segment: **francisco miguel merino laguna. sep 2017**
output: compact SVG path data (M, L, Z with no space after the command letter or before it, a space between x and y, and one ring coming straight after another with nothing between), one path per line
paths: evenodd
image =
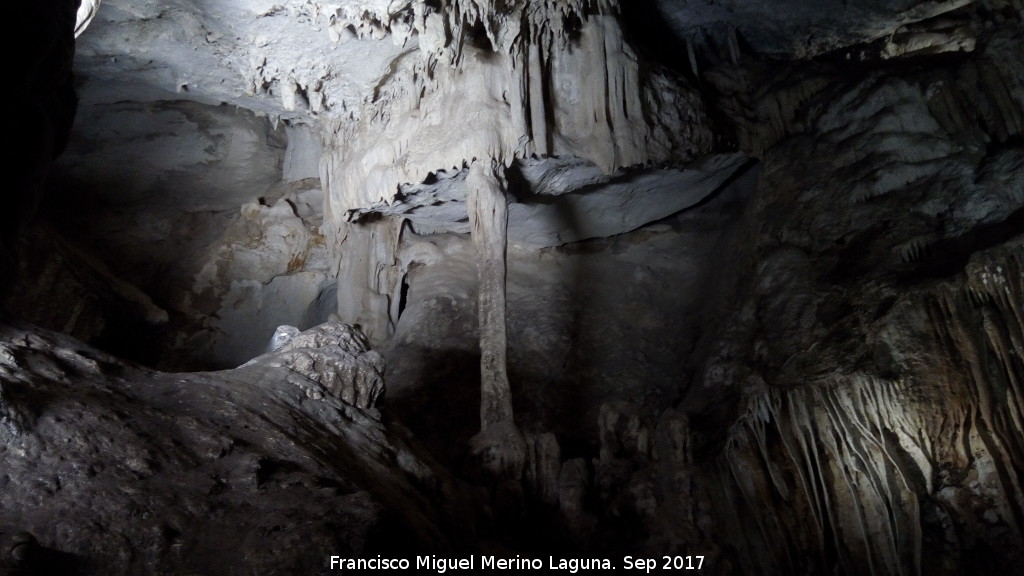
M478 557L472 556L464 558L448 558L433 556L418 556L413 560L402 558L384 558L379 555L375 558L343 558L339 556L331 556L329 560L329 568L339 570L431 570L442 574L450 570L472 570L476 569L505 570L563 570L574 573L584 570L606 570L620 567L613 566L611 560L603 558L556 558L550 555L546 562L538 558L524 558L517 555L514 559L482 555ZM643 570L647 572L657 569L673 569L700 570L703 565L704 556L663 556L661 562L653 558L636 558L627 555L623 560L621 567L625 569Z

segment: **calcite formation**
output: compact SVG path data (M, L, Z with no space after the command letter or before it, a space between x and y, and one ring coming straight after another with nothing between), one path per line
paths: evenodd
M275 358L294 373L294 377L289 376L289 381L305 390L307 395L315 399L320 399L326 394L358 408L369 409L374 407L384 392L384 361L380 354L369 349L365 336L352 327L336 322L329 322L297 335L275 351Z
M481 431L495 425L513 423L513 411L507 371L506 288L507 202L502 183L494 172L494 166L484 160L474 164L467 179L469 190L468 207L474 247L479 268L479 304L481 363Z
M958 278L898 297L889 311L877 320L876 362L884 364L866 372L820 377L797 386L765 387L750 394L746 410L731 433L725 455L742 504L736 505L735 495L722 494L721 503L738 510L748 505L765 527L764 531L743 530L755 540L749 552L778 554L752 562L788 565L798 571L824 560L780 555L785 550L816 547L833 552L844 566L889 574L959 573L966 562L990 562L993 569L1020 561L1020 504L1019 465L1022 447L1016 422L1021 422L1021 313L1021 245L1019 241L975 255ZM970 558L978 545L1005 551L997 558ZM815 519L811 524L796 521L808 515Z
M701 558L701 571L716 574L1012 574L1024 559L1024 213L1024 5L1018 0L844 1L386 0L108 0L75 4L51 0L20 8L40 43L17 82L20 180L0 217L3 313L0 329L0 571L31 574L331 573L328 557L587 557L625 569L624 558ZM71 46L77 51L78 120L69 137Z
M367 279L361 289L370 301L355 301L349 296L340 296L338 313L344 320L365 325L372 340L381 341L393 331L380 299L388 297L399 279L394 270L395 253L381 252L379 238L394 236L394 223L377 223L380 232L351 234L352 215L371 205L391 204L400 199L400 186L428 181L437 170L461 169L476 160L506 165L535 154L586 158L605 171L640 164L684 162L710 150L710 123L695 92L665 71L641 67L636 54L623 37L614 2L524 2L507 5L455 1L437 5L410 3L411 15L389 8L361 12L363 20L370 13L371 29L390 30L391 21L409 22L419 41L397 60L393 72L384 76L356 114L325 123L328 152L324 155L325 217L344 248L334 253L342 276Z

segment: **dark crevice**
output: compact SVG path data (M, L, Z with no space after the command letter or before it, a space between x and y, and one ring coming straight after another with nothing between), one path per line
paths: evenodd
M624 35L643 57L645 61L654 62L690 79L695 79L689 65L686 42L671 29L664 14L660 11L653 0L636 0L621 3L621 16Z
M466 43L486 53L490 53L494 52L494 48L484 25L481 21L477 20L473 25L467 28L465 34Z
M910 268L897 276L898 281L912 283L924 280L947 278L961 272L973 254L1004 243L1011 239L1024 233L1024 208L1019 208L1002 222L980 225L966 234L953 238L948 238L929 244L919 260L913 262Z
M408 272L403 275L401 285L399 297L398 311L396 320L400 320L403 313L407 305L409 286L409 275Z

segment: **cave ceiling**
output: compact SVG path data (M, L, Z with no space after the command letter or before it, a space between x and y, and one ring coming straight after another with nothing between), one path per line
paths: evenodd
M590 179L580 160L605 173L637 164L682 166L728 142L707 103L707 88L691 81L705 70L752 56L781 62L826 57L889 39L905 25L935 19L970 4L964 0L917 2L787 0L783 2L662 0L624 3L606 0L577 0L540 3L452 0L430 2L275 0L108 0L81 8L92 21L77 42L76 71L82 109L122 102L161 102L185 100L249 110L290 128L305 127L328 148L323 167L332 176L325 185L328 218L335 224L370 213L401 214L424 230L465 230L462 179L449 177L475 158L491 157L504 164L538 154L566 159L547 162L547 172L567 181ZM560 244L558 230L513 230L534 245ZM956 50L971 42L951 32L930 39L942 49ZM624 22L622 31L606 22L608 15ZM441 186L424 184L449 171ZM670 173L664 181L687 179Z
M471 1L407 2L388 0L360 0L325 2L314 0L106 0L77 44L77 67L86 101L185 99L239 106L289 121L309 122L318 117L352 117L412 51L439 52L454 41L449 18L438 32L432 13L448 12L486 23L487 35L513 35L501 27L518 28L526 2ZM769 2L746 0L657 0L653 2L622 3L600 0L549 2L551 11L565 16L625 12L636 21L634 33L642 41L648 31L669 29L676 40L696 45L695 51L728 50L731 42L740 50L783 59L812 57L890 35L902 25L932 18L970 4L969 0L916 1L792 0Z

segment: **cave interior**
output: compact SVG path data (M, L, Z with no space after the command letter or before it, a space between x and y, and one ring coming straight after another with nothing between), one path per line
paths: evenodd
M14 56L15 115L6 134L17 184L6 185L0 217L0 575L333 574L344 568L485 572L506 568L578 570L694 567L713 574L946 575L1019 572L1024 556L1024 6L1022 0L427 0L41 0L18 8L10 23L29 32Z

